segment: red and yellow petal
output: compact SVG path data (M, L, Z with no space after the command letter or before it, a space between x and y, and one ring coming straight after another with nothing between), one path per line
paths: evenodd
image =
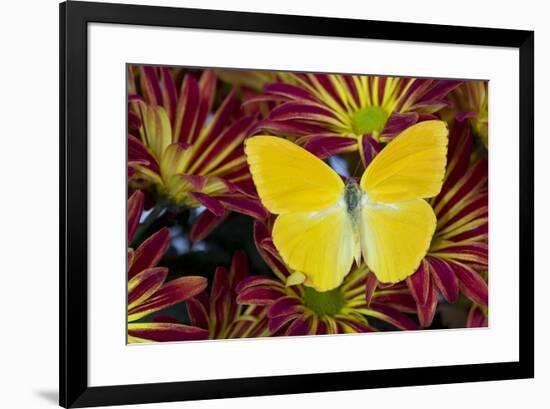
M208 331L202 328L181 324L153 322L155 323L128 323L128 343L145 342L168 342L198 340L208 339Z

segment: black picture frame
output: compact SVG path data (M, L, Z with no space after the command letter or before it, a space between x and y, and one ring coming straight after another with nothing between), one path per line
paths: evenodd
M82 407L283 394L375 388L527 378L534 378L534 32L517 30L374 21L192 9L70 1L60 4L60 344L60 405L66 407ZM87 247L88 184L87 157L87 25L92 22L149 26L175 27L323 36L508 47L519 49L519 64L520 102L519 106L520 170L520 275L519 280L520 310L519 361L465 365L280 376L92 387L88 386L87 273L88 260Z

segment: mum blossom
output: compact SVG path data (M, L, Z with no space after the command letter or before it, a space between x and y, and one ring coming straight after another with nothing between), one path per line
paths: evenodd
M281 73L270 71L253 70L231 69L219 69L214 72L223 81L234 86L245 88L256 91L262 91L262 90L266 84L274 82L279 78Z
M473 302L468 312L466 326L471 328L488 327L488 307L477 304ZM488 272L486 271L481 273L482 276L486 281L488 277Z
M271 101L279 103L270 113L268 118L258 124L255 131L269 132L279 135L296 137L298 143L318 156L324 158L340 153L359 150L363 162L366 167L381 148L380 143L388 141L409 126L425 118L434 118L433 114L450 104L445 98L448 93L459 85L461 81L372 76L320 74L285 74L283 81L266 85L262 96L255 98L248 102Z
M241 338L269 336L267 310L263 307L238 305L236 301L237 295L236 290L237 284L248 276L248 260L244 251L238 251L234 254L229 271L222 267L218 267L215 272L210 293L204 291L186 301L189 316L193 325L208 330L209 339L218 339Z
M456 112L456 120L461 122L466 120L471 125L474 135L478 137L486 148L488 148L488 81L476 81L473 80L465 82L459 87L449 94L449 99L453 102L454 106L453 112Z
M143 321L148 315L184 301L189 298L203 291L208 282L204 277L192 276L183 277L167 282L168 268L156 266L169 246L170 234L168 228L163 228L144 241L136 250L128 247L128 268L127 272L128 282L128 312L127 319L128 343L194 340L204 339L208 338L208 332L201 328L182 324L167 319L150 322ZM128 242L131 242L137 227L143 208L144 197L142 191L135 191L128 201Z
M486 307L482 307L473 303L468 313L467 320L467 327L472 328L488 327L488 312Z
M150 191L167 200L172 205L192 208L203 206L208 210L200 215L192 232L192 238L198 240L210 232L231 211L236 211L261 219L266 217L267 213L257 197L247 166L242 142L254 123L253 117L240 116L239 101L234 91L230 92L216 111L212 112L216 87L216 78L212 71L205 71L198 81L190 74L184 75L178 92L174 72L168 67L155 68L139 66L137 70L139 82L136 78L135 68L129 70L128 157L130 185ZM140 84L141 94L137 93L139 87L135 84Z
M405 286L377 291L372 297L370 306L367 306L365 298L365 278L368 272L365 267L357 268L346 276L342 285L334 290L326 292L318 292L312 288L301 285L287 285L291 272L286 266L275 248L269 230L265 224L256 221L254 229L254 236L259 253L275 274L275 278L264 276L251 276L242 280L237 287L238 296L236 301L240 304L266 307L269 329L273 335L303 335L349 333L377 331L379 321L394 327L405 330L416 329L415 323L403 313L414 313L414 301Z
M472 141L470 127L457 122L451 130L449 141L449 158L447 175L440 194L430 201L437 218L437 226L428 252L415 273L407 279L407 284L416 302L418 318L422 326L429 326L434 318L440 294L449 304L456 302L460 292L481 308L486 308L488 304L488 287L480 271L486 271L488 267L488 191L487 182L488 178L487 161L483 158L478 158L471 165ZM372 292L379 284L373 274L368 276L366 298L370 300Z

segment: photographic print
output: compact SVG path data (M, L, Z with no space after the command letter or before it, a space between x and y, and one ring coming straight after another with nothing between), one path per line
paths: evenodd
M127 221L128 247L127 276L127 343L139 343L445 329L488 326L488 81L345 74L305 73L127 64Z

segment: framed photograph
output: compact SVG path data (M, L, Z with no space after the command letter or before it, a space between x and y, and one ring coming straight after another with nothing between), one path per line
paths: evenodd
M65 408L526 378L534 377L533 233L534 33L527 31L69 1L60 5L61 160L60 199L60 404Z

